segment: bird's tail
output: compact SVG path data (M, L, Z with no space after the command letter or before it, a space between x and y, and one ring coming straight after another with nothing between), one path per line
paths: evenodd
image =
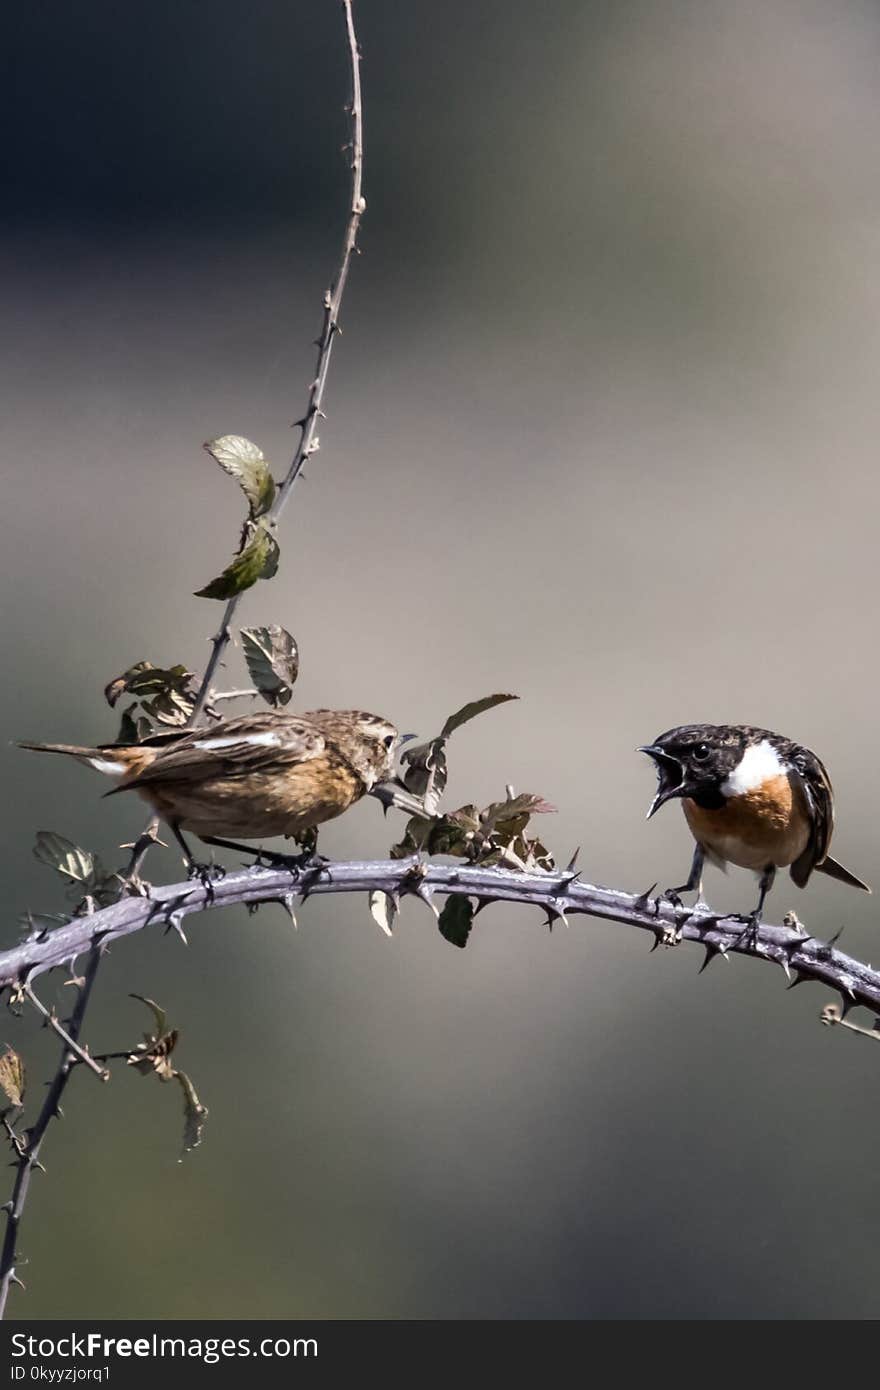
M27 750L56 753L73 757L82 763L108 776L121 776L131 770L133 749L122 746L118 748L92 748L72 745L25 742L20 742L18 746Z
M838 862L828 855L824 860L815 866L816 870L844 883L871 893L872 889Z

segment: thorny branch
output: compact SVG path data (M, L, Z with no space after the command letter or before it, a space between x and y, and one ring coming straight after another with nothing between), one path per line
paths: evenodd
M70 1077L79 1060L77 1043L100 959L101 949L97 944L91 949L84 977L79 986L79 995L68 1028L70 1047L65 1042L60 1064L49 1086L34 1126L18 1134L11 1125L7 1124L7 1131L16 1154L16 1173L11 1200L4 1205L7 1221L0 1261L0 1318L4 1317L10 1287L14 1284L23 1285L16 1271L20 1258L17 1248L19 1229L33 1172L42 1168L39 1158L40 1148L47 1129L52 1119L61 1115L60 1103Z
M350 144L351 196L341 259L332 287L325 292L323 324L317 343L318 353L315 378L310 386L306 413L299 422L300 440L266 521L275 529L291 491L308 458L318 450L317 423L323 416L323 402L333 343L339 330L339 312L365 204L362 192L363 141L359 51L352 14L352 0L341 0L345 17L352 86L350 107L352 135ZM26 971L18 982L23 993L64 1041L64 1052L35 1125L19 1140L7 1121L6 1131L18 1156L16 1179L11 1202L6 1205L7 1226L0 1258L0 1320L4 1317L10 1284L21 1283L15 1271L18 1232L33 1169L39 1166L37 1159L40 1144L52 1118L60 1113L58 1101L76 1064L83 1062L105 1080L106 1073L77 1042L100 960L98 948L91 951L88 968L68 1030L64 1029L33 993L30 980L42 970ZM219 630L211 640L212 648L188 723L197 724L210 700L212 683L224 652L231 638L231 625L241 594L227 601ZM133 846L130 864L120 876L120 895L143 893L139 872L148 849L156 841L158 822L151 821ZM134 899L121 897L118 907ZM239 695L233 691L226 699Z
M397 899L413 894L431 906L434 894L464 894L482 906L497 902L512 902L541 908L551 925L579 914L633 926L651 934L656 945L673 945L679 940L701 944L705 952L703 968L719 955L741 954L782 967L791 986L812 979L840 992L844 1013L856 1003L880 1011L880 971L840 952L833 941L825 942L792 925L761 925L757 930L745 929L740 919L673 906L666 900L582 883L573 869L532 872L414 860L391 860L327 863L301 870L283 867L249 867L208 883L190 882L154 888L150 897L127 898L87 917L76 917L49 933L34 933L13 949L0 953L0 987L15 988L20 982L67 963L89 948L106 944L152 925L177 930L186 915L238 904L281 903L291 913L306 897L328 893L384 892Z
M322 328L316 343L318 351L315 376L310 386L306 413L297 423L300 430L300 438L287 474L280 485L267 519L272 528L277 525L292 489L309 457L319 450L318 421L324 417L323 404L334 340L339 332L339 313L362 216L366 206L362 191L363 145L363 126L360 75L360 55L352 16L352 0L341 0L346 22L352 89L349 111L351 119L351 142L346 148L350 154L351 180L350 206L340 263L331 287L325 292ZM237 594L227 602L218 631L212 639L212 649L196 699L191 722L197 721L210 697L211 686L221 659L231 639L231 626L241 595Z

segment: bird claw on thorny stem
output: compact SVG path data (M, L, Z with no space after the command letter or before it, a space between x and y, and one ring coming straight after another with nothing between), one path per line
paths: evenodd
M732 920L744 923L743 929L731 944L730 949L735 950L744 949L753 951L757 948L761 921L761 916L757 911L746 914L738 913L732 915Z
M198 880L204 888L210 888L215 880L223 879L226 875L226 868L214 861L208 863L192 861L189 865L187 871L187 877L188 881Z

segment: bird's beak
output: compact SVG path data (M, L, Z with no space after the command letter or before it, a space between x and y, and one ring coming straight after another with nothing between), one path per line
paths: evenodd
M647 813L647 820L667 801L683 794L684 769L679 761L655 745L640 746L636 751L644 752L653 759L656 766L658 781L658 789Z
M418 737L418 735L414 733L407 733L398 736L398 747Z

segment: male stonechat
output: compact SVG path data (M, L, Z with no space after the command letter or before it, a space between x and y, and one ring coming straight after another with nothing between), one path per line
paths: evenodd
M694 724L671 729L638 750L649 755L656 765L659 786L648 812L649 819L668 799L681 798L684 815L696 843L688 882L666 893L674 901L679 893L696 890L702 900L702 872L706 857L723 869L729 863L755 871L760 881L759 901L748 919L757 925L778 868L789 867L792 880L803 889L814 869L867 892L870 888L828 854L834 823L833 791L826 768L812 751L774 732L750 726Z

